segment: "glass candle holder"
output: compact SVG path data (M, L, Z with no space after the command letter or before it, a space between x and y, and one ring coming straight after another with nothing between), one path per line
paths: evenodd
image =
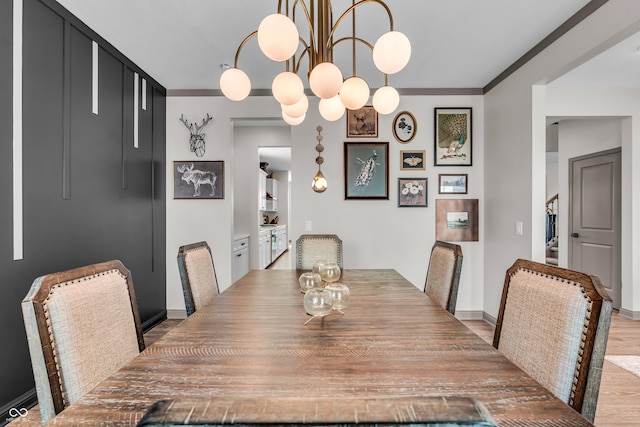
M329 290L331 292L333 303L333 309L338 311L345 309L349 306L350 298L350 290L346 284L337 282L328 284L325 289Z
M337 263L325 263L322 267L320 271L320 275L323 282L325 282L324 286L328 283L336 282L340 279L341 275L341 270Z
M321 269L324 264L326 264L327 261L323 260L316 260L313 265L312 270L313 274L314 273L320 274Z
M317 287L317 288L322 287L322 281L320 275L317 273L309 272L305 272L300 275L299 280L299 288L302 293L306 293L310 289Z
M305 310L309 315L316 316L325 316L331 313L333 309L333 300L330 291L324 288L311 288L306 293L304 297L304 306Z

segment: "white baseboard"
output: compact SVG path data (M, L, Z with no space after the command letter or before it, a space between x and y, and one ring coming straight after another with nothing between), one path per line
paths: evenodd
M187 318L186 309L168 309L167 312L167 319L185 319Z
M620 307L619 312L620 316L633 320L640 320L640 312L638 311L633 311L621 308Z
M483 312L481 311L467 310L461 311L456 309L455 316L458 320L466 321L464 320L483 320Z

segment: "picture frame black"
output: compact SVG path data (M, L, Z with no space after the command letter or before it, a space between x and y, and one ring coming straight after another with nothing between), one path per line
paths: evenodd
M394 137L399 143L406 144L410 143L414 139L417 132L417 122L414 116L409 111L400 111L394 118L392 128Z
M428 178L424 177L422 178L398 178L398 207L428 207Z
M174 199L224 199L224 161L173 161L173 187Z
M362 199L389 199L389 142L344 142L344 186L345 200Z
M468 174L438 174L438 194L468 194Z
M434 166L472 166L472 108L434 108Z

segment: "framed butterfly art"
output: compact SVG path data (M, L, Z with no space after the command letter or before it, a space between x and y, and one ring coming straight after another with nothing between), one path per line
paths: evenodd
M400 170L425 170L425 150L400 150Z

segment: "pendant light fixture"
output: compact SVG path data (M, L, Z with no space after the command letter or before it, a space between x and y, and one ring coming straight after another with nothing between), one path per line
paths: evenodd
M314 192L320 193L324 192L327 188L327 181L321 171L321 166L324 160L321 154L323 152L324 148L321 143L322 139L321 133L322 129L321 125L317 127L318 134L316 138L318 142L315 148L318 153L318 155L315 160L318 165L318 170L317 174L313 177L312 188Z
M308 100L298 106L304 111L296 110L294 114L289 110L290 106L298 105L305 96L302 81L298 75L300 66L305 56L309 65L308 80L310 89L320 100L319 110L322 117L329 121L335 121L342 117L346 108L356 110L365 105L370 97L370 85L356 73L356 42L371 48L374 65L384 74L384 84L373 94L373 107L380 114L391 114L399 105L399 93L388 84L388 75L401 71L407 64L411 55L411 43L403 33L394 30L392 12L383 0L352 0L352 4L334 22L332 0L279 0L277 12L264 18L258 28L241 42L236 52L234 66L223 73L220 79L220 89L229 100L241 101L249 95L251 87L249 78L246 73L238 68L238 58L243 47L250 39L257 36L260 49L269 58L278 62L285 62L285 70L274 78L272 86L273 95L282 107L284 120L293 125L301 123L308 108ZM374 45L356 35L355 10L369 2L384 8L388 18L389 31L383 34ZM344 74L333 62L335 46L345 41L352 41L352 75L344 79ZM334 32L351 15L351 35L334 40ZM309 32L308 41L300 36L296 19L306 22Z

